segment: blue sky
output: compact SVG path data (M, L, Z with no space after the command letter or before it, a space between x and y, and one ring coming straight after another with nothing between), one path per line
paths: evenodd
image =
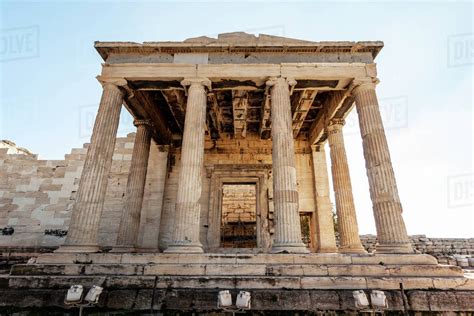
M473 32L473 4L469 2L385 2L375 3L359 1L343 2L296 1L276 3L271 1L253 2L167 2L135 1L131 3L119 1L57 1L49 2L1 1L0 60L0 139L9 139L47 159L62 159L64 154L88 141L102 89L94 77L100 73L101 59L93 48L93 41L148 41L181 40L191 37L237 31L271 34L316 41L335 40L382 40L386 44L377 59L379 79L378 92L409 234L425 234L431 236L474 237L473 190L473 101L472 88L474 55ZM348 119L345 134L358 218L361 234L375 232L359 133L354 110ZM130 117L124 110L118 135L125 135L133 130Z

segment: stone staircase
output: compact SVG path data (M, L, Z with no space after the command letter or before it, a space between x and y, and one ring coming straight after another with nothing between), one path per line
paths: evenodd
M406 311L474 311L474 279L464 276L462 268L446 265L439 265L433 256L418 254L405 255L339 254L166 254L159 253L127 254L108 253L90 254L51 254L40 254L34 263L13 265L9 275L0 276L0 306L14 306L26 309L36 308L68 308L64 304L65 293L72 284L82 284L86 290L95 285L103 287L104 291L97 306L97 311L105 310L147 311L151 310L170 311L222 311L217 306L217 296L220 290L229 290L234 297L241 290L249 291L252 296L252 310L261 311L347 311L356 310L352 290L363 290L367 293L375 289L384 291L388 301L387 311L401 312Z
M33 282L37 282L39 286L48 286L53 282L55 286L71 284L72 280L80 279L84 282L103 279L107 286L115 287L138 282L144 286L154 284L157 276L157 288L175 287L186 288L236 288L269 289L285 288L294 289L399 289L402 282L404 289L457 289L474 290L474 280L466 278L459 267L437 264L436 259L428 255L417 254L411 255L378 255L308 254L296 255L288 254L101 254L41 254L34 264L17 264L11 268L9 283L11 287L31 287Z

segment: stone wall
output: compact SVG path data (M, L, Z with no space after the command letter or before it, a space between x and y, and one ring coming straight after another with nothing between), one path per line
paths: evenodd
M223 190L222 207L222 220L227 223L242 222L256 222L256 197L255 186L246 184L242 185L229 184L224 186Z
M39 160L37 155L23 153L19 154L8 154L11 150L0 147L0 246L31 247L53 247L58 246L64 242L69 223L70 215L87 151L87 144L82 148L74 149L66 155L64 160ZM110 246L114 245L122 210L128 174L132 153L135 134L131 133L125 137L117 138L101 223L99 241L102 246ZM156 181L156 177L164 178L163 163L166 169L166 154L160 146L152 145L150 156L150 168L148 173L142 212L142 226L153 224L159 228L159 216L161 212L163 185ZM141 244L145 247L151 247L149 239L143 237L142 229ZM156 230L154 246L156 247L158 234Z
M222 247L233 248L253 248L257 247L256 242L257 232L256 221L257 223L256 208L256 185L248 184L228 184L223 186L222 191L222 220L221 227L222 235L221 237Z

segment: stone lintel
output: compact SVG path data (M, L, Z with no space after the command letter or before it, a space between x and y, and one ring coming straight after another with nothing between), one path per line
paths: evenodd
M183 41L156 41L139 43L135 42L111 42L95 41L94 46L105 62L112 55L131 55L139 53L141 55L148 56L159 53L170 54L182 54L184 50L187 54L202 54L215 53L232 54L245 52L249 53L270 54L280 53L291 54L307 54L316 55L321 54L325 55L337 52L353 55L359 52L365 52L370 54L373 60L385 44L381 41L324 41L318 42L284 37L264 34L260 34L256 35L243 32L233 32L229 33L220 34L215 38L204 36L189 38Z
M125 64L104 64L102 68L101 80L107 80L107 78L127 78L128 81L147 80L165 81L176 80L182 80L186 78L201 77L208 78L212 81L217 81L223 79L257 80L261 84L270 77L288 77L296 80L301 79L322 79L327 80L350 79L358 78L363 79L369 77L373 74L372 65L361 63L343 63L339 64L331 63L293 63L271 64L158 64L135 63L129 63Z

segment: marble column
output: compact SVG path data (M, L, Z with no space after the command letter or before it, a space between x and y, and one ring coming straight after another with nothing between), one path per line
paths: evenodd
M273 198L275 217L275 234L272 248L272 252L305 253L309 252L302 240L298 203L299 203L298 197L296 176L294 143L292 127L291 105L290 94L290 85L295 85L296 82L282 78L275 78L268 81L266 85L270 87L271 93L271 109L272 125L271 129L272 143L273 185Z
M169 145L158 145L151 140L150 150L143 203L141 213L141 222L139 230L137 252L149 252L154 253L159 252L159 241L161 221L163 207L165 203L164 194L167 186L168 174L168 167Z
M188 96L187 101L183 138L181 150L180 167L178 182L178 189L175 210L175 226L173 231L172 240L169 246L165 251L167 253L202 253L203 251L199 238L200 224L200 205L199 200L201 196L202 186L202 174L204 154L205 119L207 99L206 86L210 87L210 80L201 78L185 80L181 84L189 87L187 91Z
M121 89L112 83L105 83L103 86L103 91L97 116L95 122L91 139L79 184L76 200L73 208L67 236L65 243L55 252L99 252L98 239L99 224L103 207L107 185L108 177L110 171L115 144L121 109L124 95Z
M316 217L317 225L317 252L326 253L331 253L338 252L335 236L334 224L332 210L332 205L329 194L329 185L326 155L323 144L312 145L312 156L314 176L315 186Z
M150 153L151 132L149 129L152 123L148 120L135 120L134 124L137 128L130 169L128 177L124 208L122 214L117 237L116 245L111 252L134 252L136 249L140 223L140 218L147 173L149 153Z
M376 247L376 252L385 253L413 253L413 249L409 240L404 221L402 217L402 209L390 156L388 145L383 126L376 94L374 83L363 83L354 89L353 93L355 100L360 126L360 131L363 143L363 149L369 183L370 193L376 225L378 245Z
M335 194L337 218L337 225L339 236L339 252L348 253L360 253L365 252L360 240L353 196L348 164L346 154L342 130L345 121L341 119L332 119L329 123L327 129L328 140L330 149L331 165L333 186Z

